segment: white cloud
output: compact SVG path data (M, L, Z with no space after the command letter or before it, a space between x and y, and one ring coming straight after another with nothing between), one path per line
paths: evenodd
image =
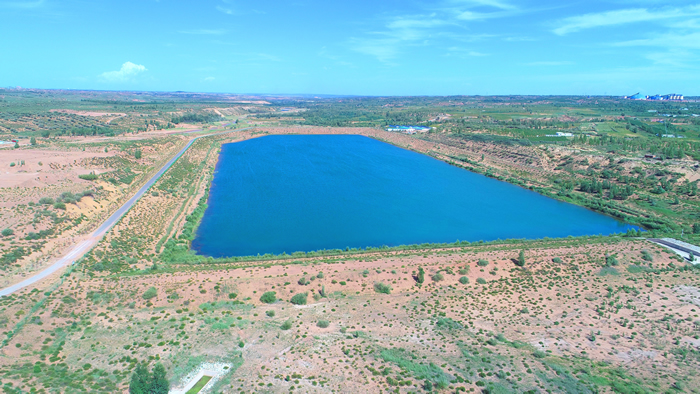
M44 0L39 0L35 1L18 1L4 2L0 2L0 8L28 9L33 9L42 7L46 4Z
M452 0L451 3L456 4L466 5L474 7L491 7L500 9L505 10L515 9L516 7L508 3L502 1L494 0Z
M570 65L574 64L574 62L568 61L536 61L538 62L533 62L527 63L524 65L531 66L557 66Z
M558 35L562 35L590 28L620 25L639 22L647 22L665 20L700 15L700 4L687 7L656 10L649 10L644 8L616 10L598 13L592 13L566 18L559 22L559 26L552 31Z
M224 13L228 15L232 15L235 13L232 9L223 7L221 6L216 6L216 10L217 10Z
M627 47L636 46L651 46L673 48L679 48L700 49L700 32L686 34L668 33L651 38L626 41L613 44L613 46Z
M110 82L124 82L129 80L141 73L147 71L146 67L142 65L135 64L127 61L128 62L124 63L119 71L110 71L102 73L100 76L103 79Z
M178 32L184 34L201 35L222 35L226 33L227 31L223 29L196 29L192 30L188 30L180 31Z
M206 82L214 81L215 79L215 77L210 77L212 76L208 77L207 77L203 79Z

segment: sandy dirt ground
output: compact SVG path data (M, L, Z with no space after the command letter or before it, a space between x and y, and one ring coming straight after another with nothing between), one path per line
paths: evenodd
M157 273L137 276L91 278L76 271L46 301L45 313L36 315L43 325L29 324L3 348L0 363L35 362L42 351L54 354L52 364L84 365L117 377L117 387L126 387L131 358L155 358L166 364L174 384L204 363L229 363L234 366L217 387L221 392L350 392L358 390L374 393L397 389L404 393L423 389L427 377L420 374L420 365L450 380L444 390L479 390L489 383L520 393L529 390L560 392L554 366L570 371L587 370L609 380L618 366L632 374L625 382L629 385L652 380L663 390L676 382L694 385L696 361L680 360L681 349L695 349L699 276L693 271L679 271L680 262L663 250L644 241L561 241L546 248L530 245L524 270L514 265L519 245L473 245L442 251L369 253L358 257L289 260L282 264L193 267L170 273ZM23 317L19 312L38 300L27 293L5 306L2 312L9 326ZM53 332L76 323L81 330L62 331L63 345L55 352ZM300 292L308 295L307 305L293 305L288 300ZM260 296L272 290L279 300L271 304L261 303ZM641 264L641 250L652 251L654 262ZM605 268L605 256L614 253L619 263ZM376 292L378 282L392 287L389 295ZM419 286L415 277L419 268L425 269L425 282ZM588 375L575 372L569 379L584 381ZM152 286L156 296L143 297ZM401 361L391 356L398 354L406 358Z

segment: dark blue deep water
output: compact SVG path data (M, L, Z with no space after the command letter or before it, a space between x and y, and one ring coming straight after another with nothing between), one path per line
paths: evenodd
M289 253L299 251L438 242L470 241L521 238L562 237L623 232L632 227L614 219L574 205L561 202L522 188L461 169L424 155L361 136L311 135L269 136L223 145L211 188L207 209L192 245L199 254L216 257Z

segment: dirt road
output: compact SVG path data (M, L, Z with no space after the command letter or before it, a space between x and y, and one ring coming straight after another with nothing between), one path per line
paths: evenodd
M204 135L194 138L184 147L136 192L134 196L115 212L94 232L86 239L76 245L64 256L45 269L26 279L16 284L0 290L0 297L9 295L23 288L36 283L42 280L63 268L74 263L97 244L108 230L121 219L144 194L188 149L199 138L251 129L252 127L235 130L231 130Z

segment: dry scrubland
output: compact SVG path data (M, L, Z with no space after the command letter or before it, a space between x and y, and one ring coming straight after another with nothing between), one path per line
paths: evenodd
M350 392L361 389L373 392L461 391L518 392L609 392L613 389L624 392L692 391L697 385L698 350L698 274L666 252L644 241L609 239L539 241L522 245L472 245L446 250L378 252L352 258L314 258L264 264L218 264L166 272L126 276L93 276L77 270L62 278L62 283L46 292L28 291L1 300L2 322L8 331L18 330L2 347L2 382L24 390L68 385L66 391L115 391L124 390L137 360L161 361L175 382L203 362L225 362L233 366L217 388L224 392ZM515 266L520 248L527 248L525 268ZM268 304L261 302L262 295L272 290L278 300ZM305 306L289 302L296 294L307 294ZM425 273L423 284L418 284L421 267Z
M3 234L0 238L0 259L3 269L0 273L0 287L5 287L40 269L91 232L107 217L120 206L158 169L187 142L182 138L170 136L144 136L120 137L104 137L98 142L87 139L39 139L35 145L25 145L18 149L0 149L0 167L3 173L0 179L0 230L11 229L13 234Z
M0 351L0 379L6 391L116 392L125 390L137 362L163 362L174 384L202 363L222 362L232 366L215 390L225 392L351 392L360 389L372 392L672 392L697 390L700 292L698 272L659 247L638 238L600 237L486 244L474 243L452 248L379 251L320 257L287 256L264 260L216 260L192 256L187 250L206 198L220 144L271 134L363 134L470 168L489 168L503 176L516 173L534 187L555 162L571 152L528 147L503 147L479 142L428 141L372 128L262 128L199 139L82 261L56 281L0 299L0 327L6 336ZM260 301L265 292L275 292L272 304ZM524 251L525 266L515 265L520 251Z

